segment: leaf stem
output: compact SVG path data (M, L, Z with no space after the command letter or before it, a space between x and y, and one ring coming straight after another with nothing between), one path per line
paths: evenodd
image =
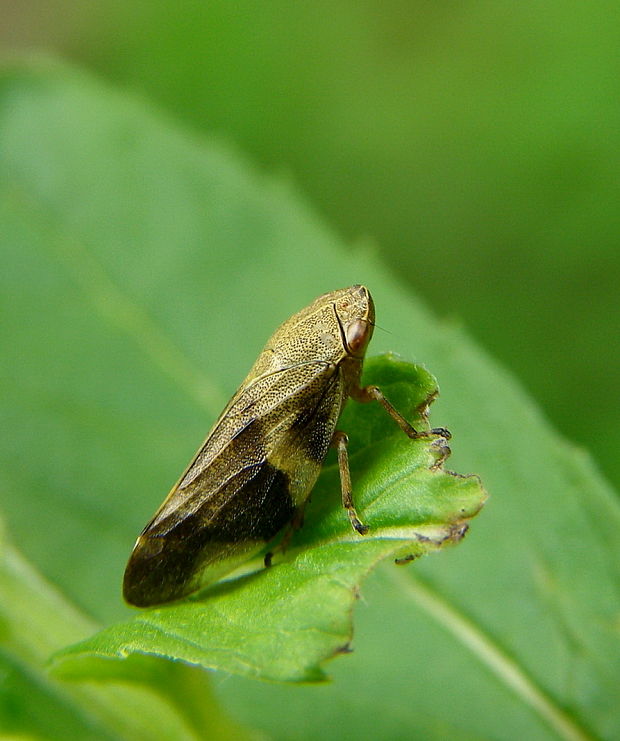
M559 707L554 702L526 673L510 656L505 653L472 622L426 585L410 573L404 573L404 570L394 568L387 570L391 580L398 585L399 590L404 593L438 622L466 647L506 685L552 727L561 738L567 741L594 741L594 737L579 726L576 720Z

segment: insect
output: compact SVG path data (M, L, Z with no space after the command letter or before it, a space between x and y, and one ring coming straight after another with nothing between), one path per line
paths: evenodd
M285 527L299 525L305 505L330 446L336 447L340 472L342 500L353 528L362 536L369 530L359 517L353 503L345 432L337 430L338 419L349 396L359 402L378 401L409 438L433 435L449 438L449 433L443 428L417 432L386 399L378 386L360 386L363 359L374 328L374 305L369 290L361 284L323 294L280 326L271 337L249 373L215 423L202 446L154 516L137 539L125 571L123 591L126 602L142 607L174 601L225 575L266 545Z

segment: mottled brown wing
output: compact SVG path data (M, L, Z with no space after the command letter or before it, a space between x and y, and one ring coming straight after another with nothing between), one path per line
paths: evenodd
M290 368L256 381L248 391L237 395L221 417L179 483L137 541L125 573L124 594L127 601L140 606L158 604L180 598L230 571L274 537L292 518L295 511L308 497L329 447L344 400L343 380L337 366L322 363L306 364L291 378Z

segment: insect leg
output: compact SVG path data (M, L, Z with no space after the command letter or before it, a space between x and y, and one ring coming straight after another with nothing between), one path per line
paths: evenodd
M264 563L265 567L270 567L276 551L283 553L286 551L295 532L303 526L306 500L303 505L299 506L296 510L291 521L287 527L281 540L274 548L265 554L264 559Z
M347 510L352 527L361 535L367 534L369 528L361 522L358 516L353 503L351 482L347 450L348 438L344 432L338 430L334 433L332 444L337 450L341 484L343 507Z
M364 403L372 401L378 401L399 426L410 438L415 439L422 437L442 437L447 440L451 438L451 433L446 429L441 427L428 430L417 431L392 405L387 399L381 390L376 386L370 386L359 388L355 388L351 390L351 395L356 401Z

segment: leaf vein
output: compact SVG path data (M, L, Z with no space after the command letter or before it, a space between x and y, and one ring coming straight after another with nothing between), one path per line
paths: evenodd
M388 573L399 589L446 629L463 645L467 648L499 679L513 692L530 707L565 741L594 741L595 737L581 727L576 719L572 717L551 698L527 673L518 663L503 651L474 623L412 574L404 574L402 570L392 569Z

